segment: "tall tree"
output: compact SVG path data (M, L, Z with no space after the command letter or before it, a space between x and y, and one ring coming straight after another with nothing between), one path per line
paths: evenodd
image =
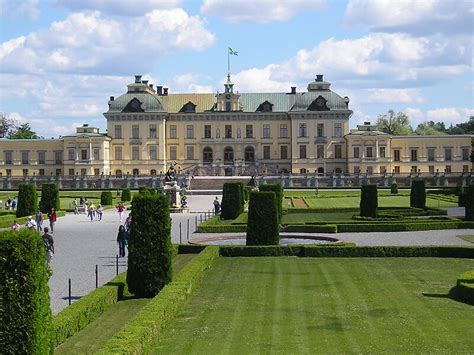
M29 124L30 123L24 123L19 126L16 130L9 133L8 138L11 139L36 139L40 138L31 128Z
M418 125L415 131L416 134L423 135L447 134L447 130L443 122L426 121L419 124Z
M412 134L413 130L410 124L408 116L402 112L397 112L397 114L394 110L390 110L385 114L378 116L376 124L378 130L387 133L394 135L405 135Z
M448 134L474 134L474 116L470 116L468 121L466 122L460 123L455 125L455 126L451 125L447 130Z
M13 119L9 117L7 113L0 112L0 138L4 138L7 137L16 130L17 122Z

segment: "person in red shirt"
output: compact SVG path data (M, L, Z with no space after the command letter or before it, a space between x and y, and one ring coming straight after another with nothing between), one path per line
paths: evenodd
M125 211L125 207L123 203L121 202L116 206L118 207L116 207L119 214L120 222L122 222L123 218L123 212Z
M48 215L50 225L51 233L55 232L54 231L54 226L56 222L57 218L57 216L54 208L52 208L50 213Z

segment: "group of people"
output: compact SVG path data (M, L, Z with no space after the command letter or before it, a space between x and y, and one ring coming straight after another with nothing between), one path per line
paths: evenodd
M16 210L17 206L17 204L18 200L16 196L13 199L9 198L6 200L5 205L5 210ZM3 202L4 201L0 200L0 209L3 209Z
M76 197L72 202L72 208L75 215L80 214L80 210L89 217L91 222L95 221L101 221L103 216L103 207L100 203L96 206L93 202L89 202L86 198L81 197L78 205Z

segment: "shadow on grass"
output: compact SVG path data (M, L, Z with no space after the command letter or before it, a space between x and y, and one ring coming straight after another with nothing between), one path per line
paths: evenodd
M423 293L421 294L425 297L434 298L440 298L449 299L453 301L470 305L474 305L474 304L460 297L459 298L457 286L451 288L447 294L427 293Z
M71 300L78 300L82 298L82 296L71 296ZM67 295L66 297L62 297L63 300L68 300L69 298Z

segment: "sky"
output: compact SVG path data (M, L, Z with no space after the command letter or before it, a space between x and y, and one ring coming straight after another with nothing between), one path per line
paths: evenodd
M427 120L444 122L447 126L466 121L474 112L473 48L474 44L474 1L459 0L214 0L0 0L0 111L21 122L28 122L37 133L45 137L55 137L75 132L75 127L87 123L105 130L106 121L102 114L107 111L108 97L122 95L135 74L140 74L151 83L168 87L170 92L222 92L227 72L228 46L239 52L231 58L231 71L235 90L242 92L288 92L291 86L297 86L297 91L306 91L307 84L322 73L334 92L350 98L350 108L355 112L350 120L351 128L365 121L375 122L378 115L392 109L406 113L414 125Z

